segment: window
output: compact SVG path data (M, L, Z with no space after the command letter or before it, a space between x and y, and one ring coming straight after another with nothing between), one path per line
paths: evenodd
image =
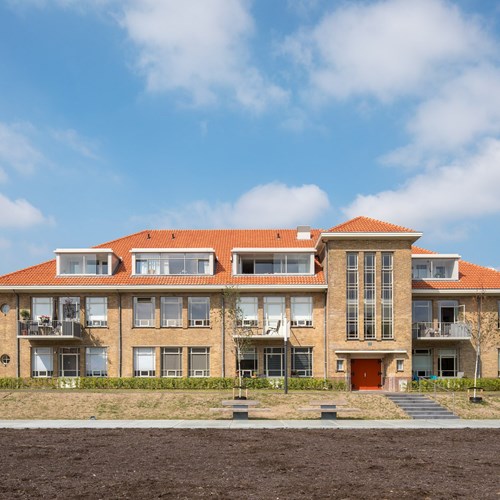
M312 348L308 347L292 347L292 373L299 377L312 377Z
M345 372L345 360L343 359L337 359L336 362L336 371L339 372Z
M182 377L182 348L178 347L164 347L161 351L161 360L162 364L161 371L161 377Z
M240 320L239 318L238 322L238 326L249 327L254 327L258 325L258 301L257 297L241 297L238 303Z
M312 326L313 322L312 313L312 297L291 297L291 326Z
M241 356L240 365L243 377L250 377L257 372L258 366L257 352L255 347L252 348L242 349ZM238 370L238 360L236 356L236 370Z
M107 297L86 297L86 322L87 326L92 327L107 327Z
M284 377L284 348L268 347L264 347L264 372L266 377Z
M404 370L404 360L402 359L397 359L396 362L396 371L399 372L403 372Z
M108 260L111 254L107 253L90 253L80 254L71 253L67 254L62 254L57 256L60 275L109 275L109 267Z
M143 297L134 297L134 327L155 327L155 298L153 297L141 298Z
M86 373L85 371L87 377L107 377L107 348L96 347L88 348L86 350Z
M139 253L135 254L135 274L140 275L209 275L213 274L213 253L190 253L192 252L180 253Z
M359 339L358 324L358 253L347 253L346 256L347 261L346 282L346 298L347 302L346 313L346 323L347 339Z
M40 347L38 348L33 348L32 353L32 377L53 377L53 351L51 347Z
M51 321L53 317L53 299L50 297L34 297L32 300L32 319L36 321L40 321L41 317L48 317Z
M498 349L498 376L500 379L500 349Z
M59 348L59 377L76 377L80 376L80 348Z
M382 253L382 292L381 296L382 306L382 339L393 339L393 253Z
M436 258L437 257L431 258L425 255L425 258L413 257L412 262L412 279L420 279L439 280L444 279L448 280L453 279L458 279L458 262L459 256L452 258L442 258L444 257Z
M261 253L263 254L256 253L256 254L237 255L237 274L313 274L313 254L307 253Z
M266 332L270 329L277 329L279 325L279 330L284 331L282 328L284 326L284 322L286 318L285 297L277 296L272 297L264 297L264 320L265 324L264 329Z
M497 326L500 330L500 301L498 301L497 304Z
M440 349L438 352L438 377L456 377L458 369L458 362L457 353L456 349Z
M182 297L161 297L161 327L182 327Z
M207 297L188 297L188 307L189 327L205 327L210 326L210 299Z
M412 320L413 336L417 338L425 336L425 333L428 328L432 328L432 301L426 300L416 300L412 302Z
M210 377L210 349L207 347L194 347L189 349L189 377Z
M60 320L67 321L72 321L79 322L80 316L80 301L79 297L59 297L59 316Z
M155 348L151 347L135 347L134 350L134 377L154 377L156 373Z
M376 307L375 302L376 298L375 293L376 293L375 274L375 253L365 253L364 256L364 339L376 339Z
M413 376L422 377L430 377L433 373L433 366L432 353L431 349L414 349L413 352L412 364L412 368Z

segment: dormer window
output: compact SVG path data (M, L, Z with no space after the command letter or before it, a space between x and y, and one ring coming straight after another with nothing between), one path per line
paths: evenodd
M458 255L430 254L417 254L412 256L412 279L435 280L458 280L458 263L460 256Z
M238 275L310 275L314 274L314 254L311 250L279 249L277 252L272 249L233 249L233 274Z
M90 276L103 275L111 275L119 260L111 249L59 249L55 251L56 255L57 275L62 276L86 275Z
M132 262L133 260L133 274L138 275L214 275L214 249L194 249L190 251L187 249L133 249Z

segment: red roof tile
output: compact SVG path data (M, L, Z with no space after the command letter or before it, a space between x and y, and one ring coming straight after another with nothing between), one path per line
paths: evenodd
M416 233L416 231L400 226L363 216L360 216L329 229L328 232L339 233L392 233L390 232L399 233Z
M222 285L317 285L325 284L324 272L316 262L315 274L311 276L283 276L279 275L267 276L231 276L231 249L236 248L309 248L313 251L320 233L320 230L311 230L311 240L298 240L296 230L146 230L118 239L98 245L92 248L111 248L122 260L113 276L56 276L56 259L9 274L0 277L0 286L82 286L105 285L118 286L129 285ZM213 248L217 259L216 272L214 276L132 276L131 248Z

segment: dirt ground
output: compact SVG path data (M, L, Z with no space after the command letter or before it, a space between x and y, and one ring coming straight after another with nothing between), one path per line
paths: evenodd
M100 430L0 430L0 498L63 498L67 499L150 498L287 499L332 498L341 499L390 498L441 499L461 498L472 499L498 499L500 495L500 431L483 429L443 430L190 430L129 429Z

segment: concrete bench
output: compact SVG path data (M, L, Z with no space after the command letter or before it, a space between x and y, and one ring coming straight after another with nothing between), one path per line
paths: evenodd
M263 412L270 411L270 408L259 408L255 407L260 404L259 401L251 400L223 400L222 403L223 408L210 408L210 411L215 412L232 412L232 416L233 420L248 420L249 412Z
M321 420L336 420L338 412L354 412L359 411L359 409L353 408L347 408L345 402L323 401L313 401L309 402L310 407L303 408L299 408L298 411L311 412L320 412L320 416Z

